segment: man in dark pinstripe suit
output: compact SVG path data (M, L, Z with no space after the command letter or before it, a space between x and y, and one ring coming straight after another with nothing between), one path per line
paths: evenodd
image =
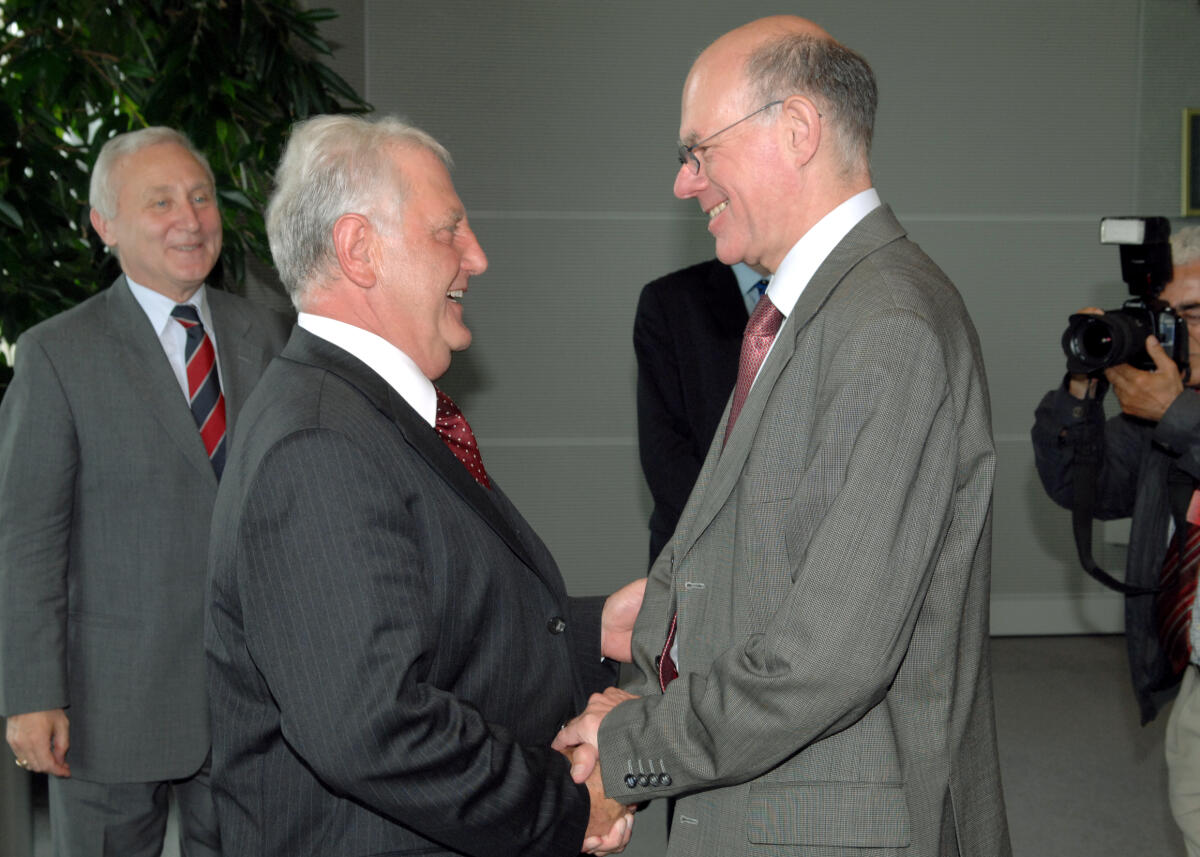
M456 409L432 384L470 342L461 304L470 280L488 265L449 178L447 153L425 133L390 118L371 123L357 117L319 117L296 127L280 166L267 220L274 259L300 313L297 330L243 411L241 439L227 465L214 513L210 615L206 630L213 729L213 784L227 855L378 855L382 854L557 855L609 852L625 844L633 820L626 807L603 798L598 777L578 786L570 777L568 759L549 748L557 727L616 675L603 658L627 660L643 580L606 599L571 599L546 547L487 474L462 422L453 452L436 430Z

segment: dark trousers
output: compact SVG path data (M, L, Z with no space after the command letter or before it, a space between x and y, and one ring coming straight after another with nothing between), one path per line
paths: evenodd
M209 780L209 765L207 761L198 773L185 779L163 782L139 783L99 783L76 778L49 777L50 824L54 857L160 857L166 832L170 794L174 795L179 814L180 854L184 857L220 857L220 840Z

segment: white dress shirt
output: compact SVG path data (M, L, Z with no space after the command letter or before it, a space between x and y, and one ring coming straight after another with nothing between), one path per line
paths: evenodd
M298 326L352 354L379 375L432 427L436 426L437 397L435 387L409 356L381 337L362 328L326 317L300 312L297 319Z
M171 316L172 310L178 305L176 301L148 287L142 286L126 276L126 280L135 299L146 314L161 344L186 400L190 402L186 368L186 327ZM186 303L196 309L206 332L213 344L219 380L222 378L217 338L207 302L206 286L202 285Z
M854 227L872 211L882 204L875 188L869 188L846 200L818 221L787 253L772 277L766 293L785 318L789 316L813 275L833 250ZM770 354L770 349L762 362L764 366Z

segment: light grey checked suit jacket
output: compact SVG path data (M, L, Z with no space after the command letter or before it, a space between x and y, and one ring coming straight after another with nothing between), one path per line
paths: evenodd
M247 404L214 511L210 616L206 629L213 722L213 786L226 857L296 857L300 855L467 854L479 857L550 857L578 853L589 813L588 789L571 781L566 758L549 748L560 724L586 704L587 694L613 684L617 671L600 658L601 598L569 598L553 557L493 480L491 492L478 485L433 429L375 372L345 351L298 327Z
M210 745L204 681L203 612L209 520L218 483L185 398L153 328L122 276L108 289L27 331L18 343L14 378L0 406L0 711L7 715L64 707L70 720L69 762L74 777L103 782L150 782L190 776L204 763ZM216 336L230 431L247 394L285 339L288 322L281 316L234 295L210 289L207 294Z
M674 537L654 567L635 633L634 657L641 675L630 689L644 698L618 706L602 724L599 738L606 793L623 802L679 795L668 855L731 855L881 855L990 857L1010 853L998 772L988 654L990 516L994 458L987 391L976 334L953 285L906 236L888 208L879 208L857 225L822 263L784 325L724 449L720 429ZM664 695L658 687L655 664L676 607L681 674ZM625 777L647 774L631 788Z

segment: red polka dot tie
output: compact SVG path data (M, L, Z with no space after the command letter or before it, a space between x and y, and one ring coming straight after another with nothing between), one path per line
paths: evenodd
M462 463L474 479L483 487L490 490L490 481L484 468L474 435L462 412L449 396L437 389L437 398L436 429L449 449Z

